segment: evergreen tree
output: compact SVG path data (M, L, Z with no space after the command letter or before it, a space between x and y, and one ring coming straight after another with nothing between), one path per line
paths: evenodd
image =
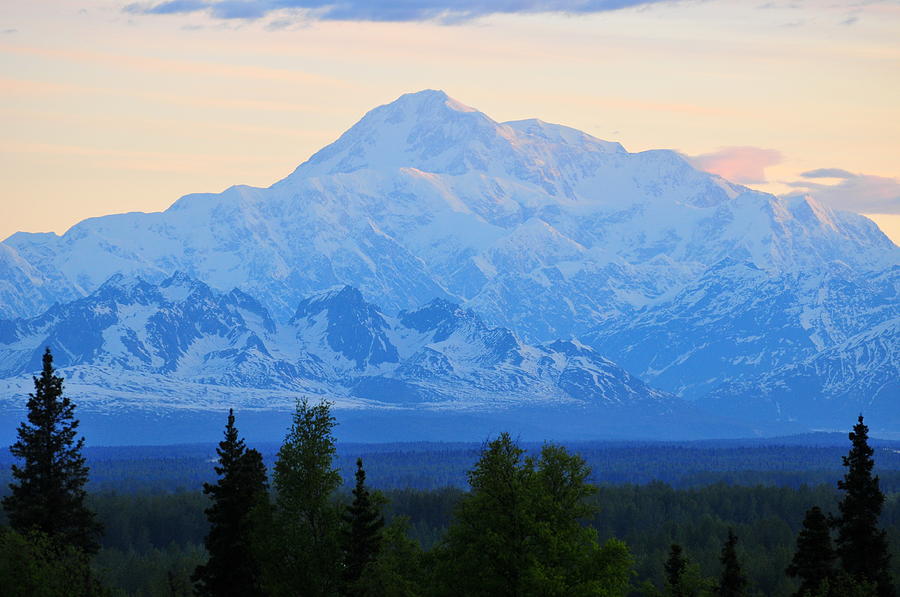
M78 420L74 418L74 405L68 397L63 396L63 379L55 374L52 362L52 355L48 346L43 356L43 367L40 377L34 377L35 392L29 395L27 406L27 421L19 424L18 439L10 448L12 455L24 461L22 467L12 465L11 494L3 499L3 506L8 515L11 527L24 535L35 530L62 546L69 546L88 554L96 553L99 548L99 537L102 530L93 513L84 504L86 493L84 487L88 479L89 471L82 453L84 437L76 439Z
M356 483L353 492L354 500L347 506L344 516L345 527L344 538L344 569L343 574L347 595L365 594L356 586L367 566L374 562L380 552L384 522L380 506L380 496L371 496L365 484L366 476L361 458L357 459Z
M278 453L274 469L274 484L277 492L275 520L277 535L268 559L271 566L271 593L315 597L336 594L341 584L340 508L332 501L333 494L341 484L341 478L333 462L336 451L333 431L335 420L331 413L331 405L327 401L311 407L306 399L298 401L291 427Z
M861 414L849 437L852 444L850 451L843 459L843 465L848 468L843 479L838 481L838 488L846 493L839 504L840 515L832 521L837 529L836 549L843 569L849 575L862 581L876 584L879 597L893 597L895 593L889 570L890 557L885 531L878 529L877 524L886 497L880 489L878 476L872 476L874 450L868 445L868 429Z
M211 497L211 506L204 511L211 526L205 542L209 557L207 563L197 567L193 577L196 595L213 597L262 595L260 566L253 548L257 510L267 503L267 488L266 473L261 454L255 449L247 449L236 428L233 410L229 410L224 438L217 447L218 465L214 468L219 478L216 484L204 483L204 493Z
M720 561L723 567L719 583L716 589L716 594L722 597L742 597L745 593L747 582L746 578L742 571L737 556L735 546L736 548L737 538L732 529L729 529L727 538L721 552Z
M806 512L802 528L797 539L797 548L792 560L786 571L789 576L799 577L801 584L794 597L818 594L823 583L834 576L834 564L837 557L833 549L828 520L817 505Z
M669 555L664 565L665 581L667 594L673 597L687 597L688 594L683 587L683 580L685 572L687 568L688 562L683 553L683 548L678 544L672 544L670 547Z
M702 575L698 564L689 560L684 554L682 547L678 544L672 544L667 558L664 564L664 594L668 597L695 597L699 595L706 595L713 591L714 584L712 580Z

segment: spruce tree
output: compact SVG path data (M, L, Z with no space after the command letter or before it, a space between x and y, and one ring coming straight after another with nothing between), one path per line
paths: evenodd
M678 544L672 544L670 547L669 555L664 565L665 581L667 592L671 597L686 597L687 593L683 587L683 578L688 564L687 560L684 556L682 547Z
M316 597L335 594L341 583L340 509L333 502L333 494L341 486L341 479L333 461L336 451L334 438L332 434L336 422L326 401L312 407L304 398L298 401L292 424L278 453L274 469L274 484L277 493L275 519L277 536L269 561L271 566L272 592L276 594Z
M839 516L832 521L837 530L836 549L844 572L859 580L876 584L879 597L894 597L895 593L889 570L890 556L885 532L877 527L885 497L881 490L878 476L872 476L874 450L868 444L868 429L861 414L849 437L852 445L847 456L843 457L843 465L848 468L843 479L838 481L838 488L846 493L839 504Z
M669 597L696 597L700 595L708 595L714 592L715 584L713 580L702 575L698 564L689 560L684 554L682 547L678 544L671 544L668 557L664 563L664 589L663 594ZM648 591L652 594L656 591Z
M10 448L12 455L23 461L22 466L12 465L11 494L2 500L12 528L24 534L34 531L42 533L61 546L69 546L88 554L96 553L99 548L99 539L102 529L95 516L84 504L89 471L82 453L84 437L76 438L79 421L74 417L74 404L63 393L63 379L56 375L52 363L52 356L49 346L43 354L41 377L33 377L35 389L27 403L27 421L19 424L18 439Z
M197 567L193 576L196 594L202 596L249 596L262 595L260 567L253 546L257 511L267 504L267 489L266 472L260 453L253 449L247 449L236 428L233 410L229 411L224 437L217 448L218 464L214 469L219 478L216 484L204 483L203 492L211 498L211 505L205 512L211 527L205 541L209 557L207 563Z
M728 536L721 552L720 561L723 567L716 593L719 597L742 597L745 593L747 580L741 569L740 563L737 557L736 548L737 538L732 529L729 529Z
M802 528L797 539L797 549L791 563L786 571L789 576L799 578L801 584L794 597L801 597L805 595L815 595L820 592L824 582L834 576L836 555L833 549L828 520L817 505L806 512Z
M357 459L356 483L353 492L354 500L347 506L344 516L345 527L344 534L344 569L343 574L347 595L355 595L364 594L356 587L365 569L378 557L381 547L384 519L381 513L379 496L372 496L365 485L366 476L361 458Z

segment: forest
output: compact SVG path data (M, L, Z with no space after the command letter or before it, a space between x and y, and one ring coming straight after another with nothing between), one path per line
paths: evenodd
M89 448L76 433L74 406L62 393L62 382L47 359L29 404L29 414L9 455L3 457L3 509L0 515L0 591L5 595L529 595L822 595L894 595L900 564L889 551L900 542L900 464L895 444L870 440L862 416L842 442L790 440L776 446L747 442L664 444L644 443L520 444L505 432L481 444L337 445L332 432L336 423L328 403L299 402L282 445L249 446L240 436L236 416L223 417L224 437L211 456L209 446L138 448Z

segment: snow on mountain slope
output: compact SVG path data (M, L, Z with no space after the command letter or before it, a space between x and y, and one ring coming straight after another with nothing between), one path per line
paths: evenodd
M58 296L70 299L77 298L80 294L71 289L67 292L61 291L37 269L19 255L12 246L0 243L0 318L13 318L20 314L32 312L36 306L49 306Z
M730 255L772 273L822 268L838 260L860 270L878 269L900 262L900 250L863 217L833 212L807 199L781 199L735 185L691 167L679 154L669 151L627 152L620 146L565 127L533 120L501 123L436 91L423 91L372 110L350 130L270 188L233 187L220 194L187 195L163 213L117 215L83 221L62 236L17 234L5 241L29 267L55 282L47 291L64 299L90 292L113 274L137 275L154 282L179 269L222 290L239 287L262 300L278 319L288 319L301 298L335 285L352 284L392 313L439 297L470 305L491 320L538 340L573 335L675 294L712 264ZM23 316L41 312L52 299L25 287L6 309Z
M57 367L85 393L88 407L116 410L116 400L158 409L200 408L230 400L259 409L282 406L286 397L313 393L356 406L421 403L452 408L486 409L527 404L645 405L652 411L676 408L677 400L642 383L590 349L570 341L538 346L524 345L510 330L487 326L476 314L439 299L418 310L402 312L398 317L387 316L352 287L334 289L302 300L290 322L278 325L259 302L237 289L223 294L179 272L157 284L116 275L87 297L53 307L37 318L0 321L0 377L9 388L22 388L37 368L45 345L53 348ZM271 390L275 396L271 405L257 390ZM238 389L249 389L241 398Z
M176 274L155 285L139 279L115 275L88 297L53 307L36 319L0 321L0 378L34 372L39 366L44 345L53 347L56 367L67 368L78 366L165 375L192 381L251 387L298 387L289 381L300 377L303 370L294 364L272 358L263 340L275 332L275 325L265 309L254 299L237 290L222 294L182 274Z
M894 317L800 362L787 365L744 382L723 384L704 397L703 403L719 412L729 412L750 419L794 421L801 420L811 425L836 426L860 413L886 428L900 426L900 317Z
M751 379L776 369L808 358L829 347L835 348L855 335L900 315L900 267L861 275L842 263L833 265L831 271L788 273L772 276L751 263L725 259L708 269L702 276L671 299L645 309L627 321L599 329L586 336L586 341L652 385L694 399L723 383Z

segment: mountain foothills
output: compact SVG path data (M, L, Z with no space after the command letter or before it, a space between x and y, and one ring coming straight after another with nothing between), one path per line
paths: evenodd
M874 430L900 431L900 333L900 250L867 218L826 208L808 197L774 197L697 170L676 151L634 152L567 127L531 120L499 123L437 91L422 91L375 109L335 141L270 188L232 187L222 193L186 195L163 213L127 213L85 220L62 235L18 233L0 243L0 370L5 397L27 385L44 345L51 345L72 392L101 410L132 408L288 408L299 394L335 398L339 409L489 410L567 405L600 413L607 407L628 407L660 422L695 417L702 407L766 434L780 425L843 428L848 413L871 412Z
M489 327L474 313L442 299L392 317L364 300L358 289L345 287L316 295L301 302L291 320L278 324L258 301L238 290L222 293L179 273L157 285L116 275L85 298L52 308L37 318L0 322L0 377L19 378L24 383L42 357L39 346L56 346L56 363L66 372L69 388L95 386L81 401L88 407L103 395L120 391L117 407L127 393L133 395L132 407L157 406L154 396L175 383L172 395L181 407L197 406L194 396L224 393L227 399L214 399L208 406L220 408L234 401L247 408L274 406L268 396L284 394L286 408L300 395L317 394L338 400L340 406L352 407L425 403L434 407L479 408L529 403L588 404L642 403L665 410L677 402L674 396L652 389L591 349L574 341L557 341L540 345L526 345L507 329ZM184 392L186 383L209 386L200 391ZM244 388L266 391L244 393Z

